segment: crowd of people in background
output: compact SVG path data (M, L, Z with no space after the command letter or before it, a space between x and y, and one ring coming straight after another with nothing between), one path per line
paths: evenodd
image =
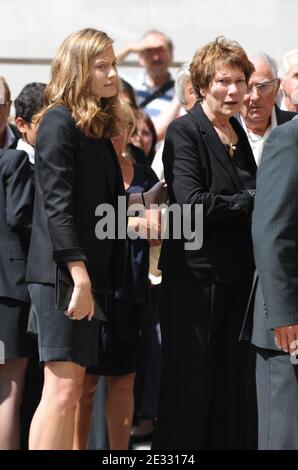
M14 101L14 113L9 85L0 74L0 341L6 351L0 367L0 449L78 450L87 448L97 385L102 376L106 378L105 411L109 449L126 450L135 442L152 441L152 449L298 449L298 413L294 402L298 389L295 357L298 337L298 265L296 247L298 217L296 184L298 148L298 48L287 52L279 63L265 51L247 52L235 41L220 37L186 54L188 60L173 77L169 70L174 56L174 42L161 31L153 30L115 54L112 39L105 33L88 27L65 38L53 60L49 84L35 82L25 85ZM162 240L161 221L164 209L152 210L151 205L164 203L191 207L190 220L195 224L195 206L203 205L203 246L193 251L186 248L189 239L175 236L173 218L168 217L169 238ZM120 222L119 196L125 198L125 231L148 235L123 239L99 239L95 233L99 204L110 204ZM118 73L117 68L132 53L138 54L141 73L136 77ZM58 285L63 278L70 282L71 294L64 308L57 304ZM128 210L137 204L143 209L131 216Z

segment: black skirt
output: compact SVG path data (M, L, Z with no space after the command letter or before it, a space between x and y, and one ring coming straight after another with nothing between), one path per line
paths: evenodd
M55 309L55 287L51 284L29 284L29 290L33 308L31 309L29 325L30 331L38 334L38 340L39 358L40 362L59 361L75 362L84 367L97 364L98 352L98 331L100 322L96 319L88 321L87 317L81 320L72 320L65 316L64 311Z
M27 326L30 304L14 299L4 297L0 297L0 330L1 354L5 357L0 357L0 361L3 362L9 359L24 357L28 357L31 352L31 339L27 332Z
M87 372L93 374L107 376L121 376L136 372L140 359L141 327L144 305L122 300L116 299L112 293L107 296L106 308L105 310L107 321L101 323L100 327L98 340L99 346L97 366L88 368Z

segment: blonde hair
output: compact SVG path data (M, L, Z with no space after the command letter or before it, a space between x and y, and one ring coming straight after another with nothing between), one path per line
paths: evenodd
M244 49L240 46L238 42L229 40L222 36L221 36L196 51L189 68L192 83L195 91L199 99L202 100L201 89L207 90L213 79L217 70L222 67L228 66L231 67L237 67L243 71L247 83L254 69L254 65L250 62Z
M134 133L136 126L136 119L135 114L131 106L126 102L125 101L121 101L121 121L122 129L127 130L129 137Z
M124 101L120 101L121 117L121 123L120 130L117 135L120 135L126 131L127 133L127 139L129 143L131 137L135 131L136 127L136 120L135 113L131 106L126 102ZM129 147L126 142L125 157L127 158L133 162L135 162L135 160L132 153L130 148Z
M38 120L40 121L46 112L51 108L58 105L64 105L70 109L73 118L76 124L87 137L97 138L101 137L110 138L118 132L118 128L120 121L120 106L118 98L118 90L115 96L108 98L102 98L98 104L91 92L91 85L90 68L92 59L113 44L113 40L104 32L91 28L87 28L80 31L73 33L64 40L59 49L57 54L52 63L51 72L51 78L49 83L45 90L45 106L39 115Z

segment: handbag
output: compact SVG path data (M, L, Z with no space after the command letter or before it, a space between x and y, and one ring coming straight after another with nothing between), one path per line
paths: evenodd
M55 295L55 308L61 310L67 310L71 299L74 287L74 283L72 278L69 272L67 267L57 264L56 267L56 272ZM106 321L106 318L103 309L96 298L96 294L93 293L94 305L94 314L92 318L94 318L102 321Z

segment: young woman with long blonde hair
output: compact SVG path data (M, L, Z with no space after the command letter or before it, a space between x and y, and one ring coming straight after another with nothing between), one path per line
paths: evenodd
M125 240L101 239L96 238L95 228L99 219L95 210L100 203L113 205L117 216L117 198L125 193L120 167L110 139L113 135L117 134L121 116L118 98L116 61L111 40L105 33L92 28L88 28L72 34L63 42L53 62L51 80L45 92L45 107L40 116L36 147L36 189L32 235L28 259L27 278L37 326L40 360L44 365L45 378L42 399L32 420L29 442L29 449L72 449L75 409L81 395L86 367L96 363L99 321L93 318L95 301L103 306L105 293L118 287L123 273ZM55 270L57 265L67 267L75 284L68 308L65 312L55 308ZM161 184L144 194L146 204L158 199L164 192ZM141 194L130 195L129 203L142 202Z

